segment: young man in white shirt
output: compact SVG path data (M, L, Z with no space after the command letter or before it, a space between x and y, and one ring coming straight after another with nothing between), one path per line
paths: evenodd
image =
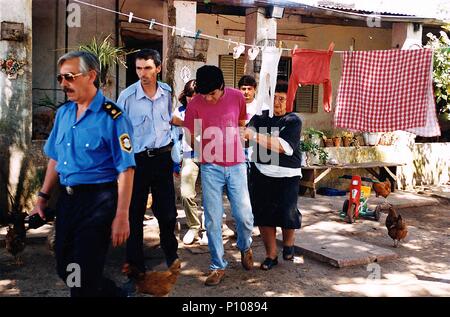
M243 75L245 76L242 76L238 83L239 90L243 93L245 99L246 105L247 117L246 123L247 125L251 118L255 115L256 111L256 102L255 98L257 85L256 81L254 77L247 75Z

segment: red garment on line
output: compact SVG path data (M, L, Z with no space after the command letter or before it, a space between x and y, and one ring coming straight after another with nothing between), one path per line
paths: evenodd
M332 94L332 87L330 77L330 63L333 52L334 44L335 43L331 42L328 51L303 49L293 51L292 56L292 72L289 80L289 84L287 96L287 112L293 111L293 104L298 85L324 84L323 101L324 110L327 112L331 112Z

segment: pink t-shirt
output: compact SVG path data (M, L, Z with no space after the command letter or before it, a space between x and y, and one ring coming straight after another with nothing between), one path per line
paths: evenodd
M247 119L245 99L239 90L225 87L223 95L216 104L208 103L202 95L197 95L190 101L186 111L184 125L194 136L201 135L200 151L197 152L201 163L213 163L222 166L231 166L245 161L243 149L239 134L239 121Z

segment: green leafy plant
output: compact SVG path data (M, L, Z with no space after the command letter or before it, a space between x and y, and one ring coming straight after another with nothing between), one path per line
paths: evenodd
M321 131L314 128L310 128L312 127L305 129L305 131L304 133L310 137L310 138L314 136L315 135L321 138L324 136L324 133Z
M323 133L323 138L326 139L331 139L333 136L333 131L331 130L324 130Z
M354 137L354 136L353 132L347 131L343 131L342 133L342 137L346 138L350 138L350 139Z
M111 44L111 39L112 35L110 34L100 42L95 36L89 44L80 45L78 48L80 50L89 52L97 56L100 62L100 87L108 86L110 77L109 70L114 66L123 65L121 66L127 67L126 65L125 56L132 53L137 51L127 51L122 47L116 47Z
M322 164L325 164L328 158L328 153L321 147L315 143L312 142L308 140L304 140L300 142L300 149L302 152L309 153L314 156L318 156L319 159Z
M38 102L33 104L36 108L41 107L48 108L55 112L63 103L59 102L56 101L49 97L48 94L45 94L44 97L40 98Z
M317 146L317 145L313 143L308 140L305 140L300 142L300 150L303 152L308 153L312 153Z
M447 34L443 31L440 31L440 36L438 37L429 32L426 36L430 39L425 47L430 48L434 50L433 67L433 79L434 93L436 100L436 104L438 113L446 115L446 119L450 122L450 41ZM450 24L443 26L443 30L450 31Z

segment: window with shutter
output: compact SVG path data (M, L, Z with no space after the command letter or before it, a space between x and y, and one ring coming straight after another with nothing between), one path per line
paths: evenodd
M295 105L294 111L297 112L318 113L318 101L319 85L306 85L304 86L298 87L296 94Z
M232 56L228 55L220 55L219 62L219 67L222 71L224 76L225 84L225 85L230 87L234 87L234 60Z
M222 71L224 76L225 84L226 86L231 87L238 88L237 86L240 79L244 74L244 68L245 60L243 56L238 59L234 59L232 55L219 55L219 67Z
M237 88L238 88L238 83L240 79L244 74L245 59L243 55L236 60L235 61L235 66L236 64L235 70L234 87Z
M245 60L243 55L239 59L235 60L232 55L219 55L219 68L221 68L223 72L226 86L237 88L239 79L244 75L244 68ZM318 105L319 85L306 85L304 86L298 87L295 100L294 109L295 112L312 113L318 113ZM292 71L292 67L291 58L281 57L278 69L278 79L284 80L288 80Z
M294 112L299 112L314 113L318 112L318 94L319 90L318 85L306 85L297 88L296 97L294 101ZM281 57L278 67L278 79L288 81L290 77L292 70L292 59L289 57Z

